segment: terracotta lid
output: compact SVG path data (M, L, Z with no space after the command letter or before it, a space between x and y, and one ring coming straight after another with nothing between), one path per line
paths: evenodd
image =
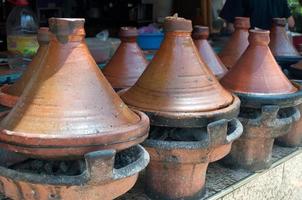
M268 95L287 94L296 92L298 90L291 83L283 73L274 58L268 46L270 39L269 35L269 31L259 30L250 30L250 34L249 39L250 44L247 49L242 56L235 65L221 80L222 85L233 92L238 93L258 94L262 95L264 94Z
M192 35L195 44L198 50L202 60L204 61L218 79L222 78L227 72L227 69L218 57L212 48L207 40L209 36L209 28L204 26L194 26L193 32Z
M287 35L285 27L286 25L286 19L284 18L274 18L273 20L273 24L270 35L271 40L269 45L272 52L275 57L300 57L300 55L293 45L290 41Z
M50 39L50 35L49 28L45 27L41 27L38 31L37 39L38 39L39 44L39 48L36 55L34 57L32 61L31 61L22 75L14 84L10 86L6 92L9 95L19 97L22 93L24 89L33 75L41 65L47 52Z
M105 67L103 71L104 75L111 84L113 88L117 89L121 89L128 88L134 85L134 84L141 75L145 69L149 61L146 60L142 51L136 42L136 38L138 34L137 28L132 27L121 27L120 32L121 44L111 59Z
M52 158L81 156L86 153L101 149L115 149L119 150L124 149L141 142L147 137L149 125L148 117L144 114L138 111L132 112L122 101L112 88L97 66L90 54L85 42L84 19L76 19L50 18L50 29L55 36L51 38L47 55L43 64L32 78L16 105L3 121L0 124L2 131L0 135L0 147L25 154L46 158Z
M213 111L222 108L224 108L233 103L233 96L221 86L213 74L201 59L191 37L191 21L182 18L174 17L167 17L164 24L165 30L165 37L160 48L142 75L133 87L128 90L121 92L121 96L125 103L134 108L150 113L154 113L158 116L163 115L177 115L180 120L190 116L183 117L189 112L194 113L198 115L204 112Z
M221 60L228 69L232 68L232 67L237 61L246 49L248 45L248 31L250 27L250 19L245 17L236 17L235 19L234 26L235 30L226 45L223 49L219 54L219 56Z

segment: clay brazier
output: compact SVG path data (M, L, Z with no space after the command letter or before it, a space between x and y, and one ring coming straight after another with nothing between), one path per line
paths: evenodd
M248 46L248 35L249 35L248 31L250 27L250 19L245 17L236 17L235 19L234 26L235 30L228 41L224 48L222 50L218 55L221 60L228 69L232 68L244 52Z
M242 129L240 122L236 119L240 103L239 99L224 89L219 83L213 74L200 57L191 37L192 27L191 21L174 16L166 18L164 24L165 37L160 48L137 82L131 88L120 91L121 98L132 108L147 113L151 120L152 130L149 138L143 144L150 154L151 161L146 171L146 183L145 192L154 199L199 199L204 193L205 180L207 167L209 163L220 159L229 153L233 141L241 135Z
M241 108L239 118L244 127L243 135L233 144L231 152L225 159L224 162L235 167L241 167L253 171L258 171L268 168L271 164L271 157L274 140L275 138L286 134L290 129L293 122L297 121L300 117L300 113L295 106L301 103L301 93L287 78L280 69L271 52L268 46L269 42L269 31L257 30L250 30L249 45L247 49L235 65L221 80L222 85L239 96L241 103Z
M208 40L209 34L209 28L204 26L194 26L192 37L201 57L201 58L219 80L221 78L228 72L226 68L214 51L207 40Z
M138 35L138 30L134 27L121 27L119 35L120 35L121 43L117 50L111 59L105 67L103 73L114 89L118 90L131 87L137 80L141 75L145 69L148 63L142 51L138 45L136 39Z
M15 105L18 99L21 95L25 87L26 86L33 75L33 74L37 72L37 69L41 66L46 54L47 54L50 37L49 29L45 27L43 27L38 30L37 40L38 39L39 44L39 48L36 55L35 55L33 59L27 67L27 68L23 73L21 77L15 83L11 85L5 85L1 87L0 98L0 104L11 108Z
M50 30L54 36L50 41L46 56L41 65L26 87L17 104L5 118L0 123L1 130L0 139L2 148L36 157L51 158L67 157L68 158L80 156L80 157L89 152L105 149L112 149L121 150L137 144L143 141L148 136L149 122L148 118L144 113L137 111L133 112L126 106L114 91L97 66L90 54L85 42L84 19L72 19L50 18L49 23Z

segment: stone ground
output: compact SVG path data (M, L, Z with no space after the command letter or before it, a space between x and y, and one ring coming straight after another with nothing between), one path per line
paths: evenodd
M202 200L208 199L210 197L222 191L240 181L254 174L243 170L235 170L224 167L218 163L213 163L209 165L207 174L206 187L206 195ZM116 200L153 200L146 196L143 192L143 183L139 180L135 187L126 194ZM273 152L273 161L275 162L297 150L293 148L286 148L275 146ZM9 200L9 199L0 194L0 200Z

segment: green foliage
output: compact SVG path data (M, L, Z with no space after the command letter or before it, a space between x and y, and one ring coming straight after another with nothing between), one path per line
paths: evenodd
M302 14L302 7L300 3L299 4L299 0L288 0L289 6L291 10L293 16L301 16Z

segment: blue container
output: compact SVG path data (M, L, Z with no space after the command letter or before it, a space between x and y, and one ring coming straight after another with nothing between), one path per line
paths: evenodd
M162 41L164 37L164 33L143 33L145 34L140 34L137 39L137 42L141 49L146 50L158 50L160 47Z

